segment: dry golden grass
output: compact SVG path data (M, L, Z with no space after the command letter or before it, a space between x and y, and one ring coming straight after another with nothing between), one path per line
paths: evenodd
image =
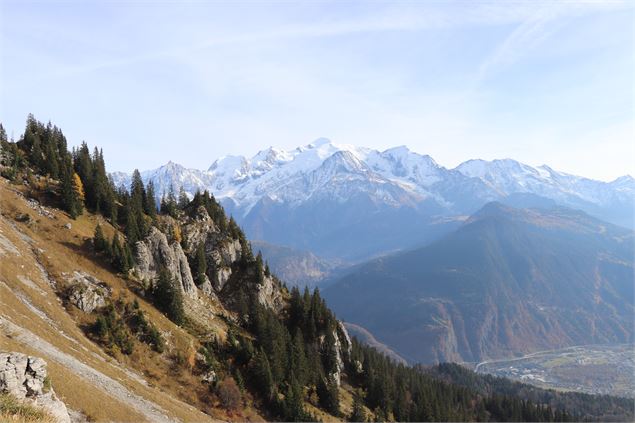
M121 384L132 393L156 404L172 417L187 421L202 421L227 418L225 411L212 408L205 404L204 388L188 366L178 371L177 377L173 376L171 354L178 350L187 356L190 363L199 346L195 337L173 324L143 299L129 289L129 283L114 274L107 264L92 254L89 241L93 235L96 224L100 223L109 238L116 230L100 217L86 214L73 221L62 211L50 209L56 219L41 216L29 207L16 191L24 188L7 184L6 180L0 179L0 234L19 250L20 254L0 253L0 317L25 329L62 352L89 366ZM92 318L73 308L65 309L58 300L55 290L48 282L40 270L38 262L59 285L76 270L89 273L108 284L113 290L113 296L123 295L131 299L138 298L141 308L168 340L168 349L162 355L152 352L145 344L137 343L134 355L110 357L84 335L79 326L90 322ZM18 336L13 336L0 325L0 345L5 349L40 356L48 362L54 389L70 408L81 411L92 419L98 421L142 421L145 417L132 407L106 393L37 348L33 348ZM25 214L30 216L29 221L15 222L16 216ZM146 385L127 368L149 380ZM222 331L224 327L219 323L215 330ZM71 222L71 229L65 229L64 224ZM209 415L203 413L196 408L205 409Z
M0 394L0 423L10 422L23 423L39 422L44 423L55 423L56 421L52 416L42 409L35 406L27 402L19 400L8 394Z

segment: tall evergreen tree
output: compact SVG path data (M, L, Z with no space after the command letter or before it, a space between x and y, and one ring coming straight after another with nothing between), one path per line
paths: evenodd
M360 393L356 392L353 396L353 405L351 415L349 415L347 420L350 422L367 422L367 416L363 406L363 400L361 397Z
M207 269L207 264L205 252L205 246L202 242L198 247L196 251L196 255L194 261L193 271L196 284L201 286L205 281Z
M186 192L183 187L182 185L179 190L178 207L182 210L186 208L189 203L189 199Z
M94 234L93 241L93 245L96 252L109 252L109 245L104 235L103 230L100 224L97 224Z
M147 185L144 206L144 212L149 216L154 219L156 215L157 211L156 204L156 195L154 185L154 181L150 180Z
M153 294L157 307L161 310L174 322L179 325L184 323L185 317L182 294L180 289L167 269L162 268L159 273Z

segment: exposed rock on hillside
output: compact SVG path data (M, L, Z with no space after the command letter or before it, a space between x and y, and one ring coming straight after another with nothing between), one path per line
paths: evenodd
M264 276L262 282L257 285L258 300L261 304L266 306L275 310L279 310L282 308L284 300L282 296L281 286L276 279L270 276Z
M242 252L242 248L239 240L230 238L222 234L218 227L208 213L205 208L201 206L196 211L195 216L187 221L183 228L183 237L184 243L190 250L192 254L198 246L203 245L205 252L209 264L207 272L208 279L216 292L220 292L232 275L232 265L241 258ZM204 282L202 290L209 289Z
M177 284L184 292L189 297L196 298L197 294L197 290L193 280L187 259L180 244L176 242L169 243L165 234L152 226L149 235L143 240L136 243L136 265L134 269L139 277L144 280L154 283L162 266L164 266L173 277Z
M349 360L352 346L350 337L344 325L338 320L338 326L333 332L333 336L335 340L334 345L335 352L337 363L337 371L332 376L339 387L341 383L342 372L345 370L345 360Z
M106 299L111 295L111 289L103 282L86 273L76 271L68 281L70 285L67 289L67 297L70 302L78 308L86 313L90 313L96 309L106 305Z
M7 393L19 399L26 399L33 402L37 406L43 408L59 422L66 422L70 423L70 417L67 409L64 403L58 399L53 390L48 384L47 377L47 364L43 359L15 352L0 353L0 393Z

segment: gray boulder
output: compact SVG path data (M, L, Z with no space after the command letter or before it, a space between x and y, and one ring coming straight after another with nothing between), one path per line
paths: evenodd
M90 275L84 272L75 271L72 277L68 279L69 286L67 289L67 297L70 302L78 308L86 313L90 313L96 309L105 306L108 298L111 294L111 289L105 283Z

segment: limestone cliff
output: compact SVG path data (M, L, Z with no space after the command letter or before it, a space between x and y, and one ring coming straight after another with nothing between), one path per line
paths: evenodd
M151 227L149 235L141 241L137 242L136 247L135 265L134 270L140 279L153 284L162 266L166 268L174 279L177 286L181 288L188 297L196 298L197 294L197 289L192 277L191 271L186 257L181 246L178 242L174 241L170 244L165 234L160 231L155 227Z

